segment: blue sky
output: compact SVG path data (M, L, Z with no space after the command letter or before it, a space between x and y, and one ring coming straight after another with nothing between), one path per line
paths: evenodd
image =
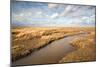
M29 2L25 1L27 2L23 1L24 2L20 1L16 1L12 2L11 8L12 12L12 25L19 26L17 25L26 26L65 26L63 27L72 26L95 26L95 6L88 6L76 5L60 4L49 3L37 2Z

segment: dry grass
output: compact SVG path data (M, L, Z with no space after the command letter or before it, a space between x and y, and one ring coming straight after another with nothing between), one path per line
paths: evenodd
M77 38L72 41L71 40L71 45L77 48L78 49L68 54L63 58L59 61L59 63L68 62L74 62L87 61L95 61L96 59L96 51L95 38L95 29L92 28L88 29L84 28L86 29L82 29L86 32L88 32L88 35L86 36Z
M17 28L13 28L12 31L12 60L14 61L18 59L27 55L28 55L35 50L37 50L45 46L53 41L54 41L61 38L68 36L74 35L80 33L78 29L76 28L39 28L25 27L15 27Z
M96 49L95 44L95 29L93 27L91 28L92 27L88 28L69 28L71 27L65 28L37 28L33 27L35 28L29 27L15 27L17 28L12 28L12 60L14 61L20 58L28 55L34 51L39 49L45 46L53 41L60 39L67 36L71 36L77 34L84 32L83 31L88 33L88 35L84 37L80 37L73 40L72 40L70 44L76 48L78 49L68 54L63 58L60 61L60 63L67 62L85 61L88 61L95 60L95 47Z
M96 60L95 47L94 48L90 49L92 48L82 48L72 52L66 55L63 59L59 61L59 63L72 62L77 62L90 61L95 61Z

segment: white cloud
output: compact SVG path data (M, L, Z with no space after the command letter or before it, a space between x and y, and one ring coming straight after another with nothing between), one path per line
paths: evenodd
M73 8L73 6L71 5L68 6L64 8L66 9L59 15L61 16L65 16L70 13Z
M95 15L93 15L89 17L94 18L95 18Z
M32 12L27 12L27 14L26 12L27 16L31 16L32 14Z
M48 22L56 22L56 24L60 24L64 25L61 23L67 24L65 25L70 24L82 24L80 23L85 24L82 22L88 23L95 22L95 16L94 9L86 6L73 5L69 5L55 4L48 4L48 7L46 4L46 7L44 7L40 6L39 8L35 7L26 9L23 9L18 12L18 11L14 14L13 14L12 18L13 16L12 20L16 20L24 23L26 22L27 23L31 23L29 22L33 23L33 21L39 21L38 24L43 21ZM44 20L41 20L42 19Z
M50 18L52 19L57 18L59 14L57 13L53 13L55 14L52 14Z
M39 11L38 10L37 15L41 15L42 13L43 12Z
M24 16L24 13L20 13L19 16L22 17Z
M82 20L86 20L90 18L86 16L84 16L83 18L82 16Z
M58 7L59 4L48 4L48 8L54 8Z

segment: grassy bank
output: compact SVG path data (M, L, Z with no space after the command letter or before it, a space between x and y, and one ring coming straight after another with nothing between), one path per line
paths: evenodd
M95 61L96 59L96 50L95 37L95 29L90 29L92 28L88 29L82 29L86 32L88 32L88 35L86 36L77 38L71 41L70 44L76 48L78 49L68 54L66 54L66 56L59 61L59 63L70 62L75 62L88 61Z
M17 28L18 27L14 28L10 31L12 31L12 60L14 61L28 55L34 51L39 49L45 46L53 41L60 39L64 37L74 35L80 33L80 30L76 28L39 28L25 27L19 27Z

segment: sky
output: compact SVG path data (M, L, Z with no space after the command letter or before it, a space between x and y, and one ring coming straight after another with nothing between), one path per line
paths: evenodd
M86 6L80 5L75 5L63 4L53 3L37 2L18 1L14 1L13 3L12 1L11 9L12 15L11 13L12 17L12 25L15 26L57 26L61 27L64 26L62 27L73 26L95 26L95 6L91 6L87 5L88 6L84 5Z

